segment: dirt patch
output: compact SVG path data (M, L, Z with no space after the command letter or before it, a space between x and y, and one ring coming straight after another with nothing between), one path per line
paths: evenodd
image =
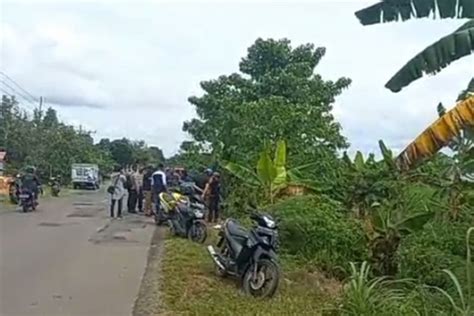
M148 254L147 265L141 284L137 298L135 302L132 315L134 316L157 315L163 315L163 307L161 303L160 297L161 269L161 261L164 251L163 243L165 236L166 228L157 228L154 232Z

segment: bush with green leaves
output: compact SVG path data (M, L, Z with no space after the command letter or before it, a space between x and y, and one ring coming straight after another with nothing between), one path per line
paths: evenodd
M469 222L462 223L458 222L452 222L448 224L443 220L439 219L427 224L423 230L406 237L401 245L399 254L400 260L400 277L416 279L422 283L447 288L450 286L449 281L441 271L448 268L456 272L462 269L466 250L464 246L465 232L469 226Z
M286 199L272 206L271 211L277 217L280 222L279 226L281 238L280 239L283 251L288 254L293 255L302 261L316 263L320 269L338 277L346 276L349 269L349 261L360 262L366 259L366 240L364 231L360 222L349 217L341 204L325 196L302 196Z

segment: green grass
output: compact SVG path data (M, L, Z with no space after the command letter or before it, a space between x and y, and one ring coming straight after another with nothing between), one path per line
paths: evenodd
M162 259L162 267L161 298L163 307L162 314L169 315L283 315L321 315L322 311L340 293L341 284L336 281L327 279L318 273L310 273L303 269L299 268L287 261L283 261L282 266L283 275L279 289L275 297L265 300L252 298L243 294L240 289L237 281L231 278L222 279L215 275L213 263L204 246L190 242L184 239L166 237L164 248L165 254Z

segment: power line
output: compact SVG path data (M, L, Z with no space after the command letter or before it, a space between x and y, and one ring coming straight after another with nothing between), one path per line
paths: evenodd
M4 86L5 86L9 88L10 90L14 92L14 94L20 96L25 100L33 104L35 104L35 101L30 98L29 98L24 94L20 92L9 84L3 80L0 81Z
M4 72L0 70L0 75L2 75L1 79L3 79L0 81L3 85L5 89L6 88L14 92L9 93L22 98L23 98L23 101L20 100L22 105L26 106L31 109L29 110L36 108L36 106L37 98L35 97L9 76Z
M14 90L10 88L10 92L5 89L7 87L6 84L4 88L1 88L1 91L8 95L12 97L15 97L16 101L23 106L31 110L35 108L36 106L36 105L27 99L25 99L25 97L19 94Z
M35 97L21 86L15 81L10 77L7 75L2 71L0 71L0 75L1 74L9 80L21 90L25 93L30 97L32 98L34 102L38 102L38 98Z

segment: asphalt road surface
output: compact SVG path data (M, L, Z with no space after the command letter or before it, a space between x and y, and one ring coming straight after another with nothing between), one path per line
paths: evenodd
M26 316L30 315L61 316L110 316L131 315L142 277L146 266L147 254L154 228L153 220L137 215L125 215L123 220L109 220L108 215L108 203L105 192L85 192L66 197L52 198L41 201L37 211L28 213L10 210L0 210L0 316Z

